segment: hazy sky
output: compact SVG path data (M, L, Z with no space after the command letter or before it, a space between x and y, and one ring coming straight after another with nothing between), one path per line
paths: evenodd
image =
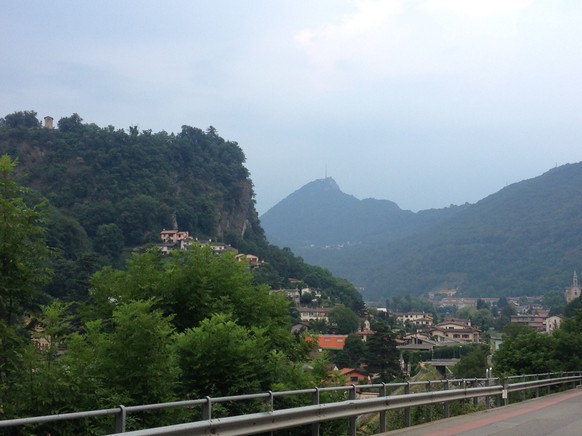
M326 174L335 178L342 190L359 198L391 199L405 209L415 210L474 202L514 182L539 175L554 166L582 160L582 2L575 0L414 0L343 1L339 0L190 1L5 1L0 16L0 117L18 110L33 110L58 119L76 112L88 123L178 132L184 124L204 129L212 124L223 138L238 142L246 154L260 214L303 185Z

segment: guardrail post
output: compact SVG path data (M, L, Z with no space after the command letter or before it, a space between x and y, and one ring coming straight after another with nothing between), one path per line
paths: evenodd
M206 401L206 402L203 407L202 412L202 419L205 420L209 420L211 419L212 405L212 401L211 397L207 396L205 397Z
M354 416L349 418L349 435L352 436L356 436L356 424L357 416ZM352 387L350 391L349 392L349 400L356 400L356 385L352 384L351 387Z
M526 389L522 389L520 394L521 401L525 401L526 395ZM524 383L526 381L524 376L521 377L521 382Z
M312 394L312 405L319 405L320 403L320 391L318 387L314 387L316 388ZM319 436L320 424L319 422L315 422L311 425L312 431L312 436Z
M433 418L433 406L431 403L428 407L428 418L427 416L428 422L432 422ZM427 386L427 392L431 392L432 390L431 382L429 379Z
M270 410L272 413L274 410L274 398L273 393L270 389L268 392L269 396ZM275 434L272 432L269 434L272 436Z
M478 405L478 401L479 399L478 397L474 397L473 400L473 405L476 406ZM473 382L473 388L477 388L477 384L478 384L477 378L475 378Z
M444 418L449 418L449 401L445 401L444 404ZM444 386L443 387L445 391L448 390L449 390L449 381L447 378L444 382Z
M121 433L125 432L126 422L126 409L124 405L119 405L121 406L118 406L120 410L115 416L115 428L114 432L117 433Z
M380 432L386 432L387 425L386 420L386 412L387 411L383 410L379 413L379 418ZM379 396L384 397L386 397L386 384L382 381L382 385L379 390Z
M411 410L410 406L406 406L404 410L404 427L410 427L411 425ZM410 382L407 382L406 386L404 388L404 394L406 395L410 394Z
M466 381L465 379L461 379L460 383L459 388L465 390L465 396L466 394ZM466 406L467 402L466 399L462 399L464 400L461 400L461 404L464 406L462 407Z
M485 398L486 409L489 409L490 407L490 397L488 394ZM487 373L487 377L485 381L485 386L488 387L490 386L490 379L488 371Z
M506 407L509 403L508 381L506 378L504 381L503 391L502 396L504 400L504 404Z

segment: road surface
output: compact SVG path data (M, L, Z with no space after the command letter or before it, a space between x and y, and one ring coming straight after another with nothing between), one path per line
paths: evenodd
M582 388L551 395L477 413L447 419L381 434L387 436L446 436L450 435L477 436L495 435L502 436L577 436L582 435Z

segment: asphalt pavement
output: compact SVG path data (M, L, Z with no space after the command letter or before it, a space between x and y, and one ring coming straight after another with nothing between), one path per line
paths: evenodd
M578 388L570 391L546 396L514 404L467 415L460 416L399 430L383 433L384 436L447 436L451 435L476 436L496 435L501 436L577 436L582 435L582 389Z

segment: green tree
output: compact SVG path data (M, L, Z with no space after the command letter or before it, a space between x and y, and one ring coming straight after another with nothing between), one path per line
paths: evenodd
M60 413L73 410L70 387L71 381L65 368L60 361L59 355L65 348L65 342L70 334L70 324L69 305L61 302L57 301L42 307L40 314L30 320L29 327L33 328L33 339L36 343L28 341L21 349L21 360L18 370L15 375L18 381L11 386L10 393L10 401L3 402L4 412L9 416L29 416Z
M68 350L63 359L75 381L74 388L78 393L78 402L88 408L111 407L120 404L149 404L176 400L176 390L180 373L174 347L174 329L171 323L171 318L163 315L161 311L155 309L153 300L123 303L116 306L109 319L88 322L84 326L84 332L72 335Z
M7 155L1 155L0 160L0 319L9 326L15 321L15 314L19 313L26 305L30 304L34 296L48 280L51 272L46 268L46 261L49 253L45 240L46 229L43 220L44 202L35 201L31 191L18 185L14 178L14 172L18 162Z
M498 331L503 331L505 327L509 324L511 320L511 316L516 314L516 310L510 305L505 305L501 310L499 317L495 323L495 329Z
M270 377L266 370L269 357L268 340L263 329L246 327L239 325L227 314L218 314L201 322L200 326L186 331L178 336L176 345L182 370L184 375L181 385L185 393L196 397L207 395L233 395L256 392L269 387Z
M121 396L126 397L125 401L134 404L146 404L173 400L178 371L171 345L173 341L172 335L174 330L170 318L164 316L161 311L153 308L154 304L152 300L132 302L118 306L112 316L113 331L105 334L104 348L99 351L109 390Z
M490 310L490 306L488 303L481 299L478 299L477 302L476 306L477 310L486 309Z
M94 239L94 246L96 251L101 254L106 256L113 261L116 261L120 256L124 246L124 240L123 233L116 224L103 224L98 226L95 238Z
M567 317L574 317L578 311L582 310L582 298L578 297L570 302L571 303L566 304L564 308L564 315Z
M346 338L346 342L343 350L334 357L333 361L340 368L348 368L346 367L356 368L360 366L360 364L364 358L364 354L366 349L366 345L360 336L356 335L350 335Z
M22 127L29 128L40 127L40 122L37 118L37 112L33 111L19 111L5 116L5 117L0 125L4 125L10 128Z
M82 118L76 113L75 113L69 117L64 117L60 119L57 124L59 131L64 132L79 132L83 129Z
M50 277L50 272L46 265L49 252L45 242L45 229L43 219L44 203L37 200L31 191L16 184L14 172L18 162L3 154L0 158L0 377L0 401L5 404L4 395L11 396L11 391L20 380L20 371L22 364L23 352L27 344L23 329L24 311L33 304L43 285L47 283Z
M178 331L197 326L203 320L215 313L231 313L237 323L247 326L268 327L270 336L275 340L286 341L291 335L288 331L290 327L289 302L283 296L270 294L266 286L254 286L253 276L244 263L236 261L232 253L215 254L209 247L203 247L192 245L188 251L176 250L166 257L156 249L134 255L128 260L126 270L122 271L106 268L96 274L92 282L92 296L94 300L95 318L107 317L113 306L118 302L156 298L156 307L162 309L165 314L173 316L173 323Z
M388 324L384 322L376 322L372 327L374 334L369 337L366 343L366 350L364 356L364 360L368 367L369 373L377 373L381 381L386 382L392 381L393 379L401 376L401 372L399 358L400 354L396 347L395 336Z
M484 377L487 369L488 347L484 345L470 351L467 355L462 356L458 363L452 368L456 378L480 378Z
M556 339L552 336L544 335L532 330L531 330L505 337L504 341L494 355L494 370L496 374L516 375L525 374L537 374L556 371L560 370L561 366L560 362L556 358L556 348L557 344Z
M328 314L328 318L330 326L336 330L338 334L348 334L355 333L359 328L360 321L358 315L352 310L346 307L339 306L332 309Z
M564 293L562 290L554 290L544 295L543 302L544 307L550 309L550 315L555 315L563 313L564 307L566 304Z
M556 357L558 361L562 362L564 371L575 371L582 367L582 310L577 310L572 317L566 318L562 321L560 328L554 331L553 336L557 342L556 351Z

